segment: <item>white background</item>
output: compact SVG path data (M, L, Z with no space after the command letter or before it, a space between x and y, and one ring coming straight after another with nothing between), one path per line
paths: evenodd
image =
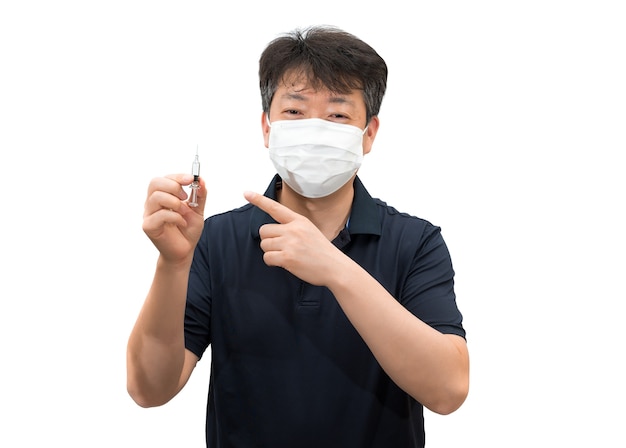
M334 24L368 41L385 58L390 70L388 92L380 112L381 126L373 151L366 157L360 174L371 195L441 226L456 266L458 303L464 314L472 363L470 395L462 408L450 416L426 415L428 447L486 447L625 446L624 425L624 277L625 273L624 162L626 115L626 17L619 1L485 1L395 2L345 1L171 2L125 1L5 1L0 8L0 179L2 206L0 241L1 447L204 446L204 415L210 356L203 358L186 389L164 407L145 410L135 405L125 392L125 343L150 283L157 253L141 230L144 194L150 177L189 170L197 144L211 196L207 215L242 205L244 189L263 191L274 173L261 140L257 61L265 44L282 32L312 24Z

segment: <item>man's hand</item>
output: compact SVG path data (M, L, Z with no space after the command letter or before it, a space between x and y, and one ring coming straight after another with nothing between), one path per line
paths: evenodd
M252 204L260 208L276 220L278 224L265 224L258 230L262 241L260 246L264 253L264 261L269 266L276 266L284 268L302 280L318 286L328 286L332 278L337 272L337 262L343 255L319 230L310 220L303 216L294 212L276 201L254 192L245 192L244 197Z
M204 182L201 178L198 193L198 207L190 207L186 201L188 196L182 187L190 184L193 180L193 176L189 174L175 174L162 177L155 178L150 182L144 211L143 230L160 252L162 258L166 261L176 263L190 260L203 228L204 216L204 208L206 200L206 190Z

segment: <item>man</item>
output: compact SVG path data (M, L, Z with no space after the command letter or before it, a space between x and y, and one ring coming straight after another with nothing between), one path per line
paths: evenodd
M154 279L128 343L128 391L140 407L159 406L169 401L183 388L198 361L210 344L212 365L208 401L206 434L208 447L424 447L423 406L445 415L459 408L468 394L469 362L464 331L453 288L453 265L439 229L426 221L400 212L370 196L356 174L364 155L370 151L380 125L378 114L386 86L387 70L385 62L369 45L352 35L334 28L318 27L281 36L269 44L261 56L259 73L263 109L261 124L268 152L278 172L264 195L246 191L247 206L203 220L206 191L201 179L197 209L189 206L184 188L194 179L185 173L152 180L149 187L142 228L160 252Z

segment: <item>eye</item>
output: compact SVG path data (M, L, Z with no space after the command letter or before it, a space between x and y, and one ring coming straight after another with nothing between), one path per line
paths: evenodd
M346 122L350 120L349 116L345 115L341 113L332 113L334 114L330 114L328 120L336 122Z
M298 109L285 109L281 112L280 116L284 119L295 119L299 118L303 115L301 111Z

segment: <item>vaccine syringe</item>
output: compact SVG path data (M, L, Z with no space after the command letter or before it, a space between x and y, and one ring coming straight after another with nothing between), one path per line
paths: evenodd
M197 197L197 193L200 185L199 183L200 169L200 165L198 153L198 148L196 152L195 158L192 165L192 174L194 177L194 179L190 186L191 189L189 202L189 206L194 207L198 207Z

